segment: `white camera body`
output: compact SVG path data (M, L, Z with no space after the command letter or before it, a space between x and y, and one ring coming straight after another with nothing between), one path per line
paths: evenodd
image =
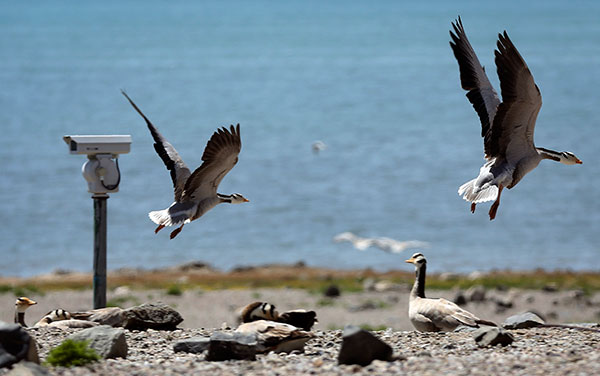
M70 154L84 154L88 155L103 154L109 154L116 155L129 153L131 142L131 135L68 135L63 137L63 139L69 146Z
M118 192L118 188L121 178L118 162L118 155L130 152L131 139L131 135L73 135L71 136L64 136L63 139L69 146L69 150L71 154L86 154L89 160L82 166L82 173L88 184L88 190L90 193L103 195L110 193Z

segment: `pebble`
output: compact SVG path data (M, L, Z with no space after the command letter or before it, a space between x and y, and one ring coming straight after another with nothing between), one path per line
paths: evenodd
M211 374L228 375L329 375L394 375L398 374L481 375L500 374L504 375L545 374L550 375L567 374L600 375L600 354L597 333L553 328L534 328L525 330L510 330L516 340L511 346L478 348L470 332L432 333L420 333L413 331L378 331L373 333L385 339L399 359L391 362L374 362L367 367L338 365L337 360L342 340L342 330L315 331L317 337L306 343L304 353L284 354L259 354L256 361L237 361L207 362L202 354L175 353L172 346L178 341L192 337L210 337L214 331L201 329L185 329L168 332L151 330L145 332L125 331L129 350L127 359L102 360L87 367L61 368L49 368L50 375L79 376L92 374L114 376L143 375ZM27 331L35 338L39 345L39 354L42 361L46 358L48 351L61 343L75 329L61 330L50 328L31 328ZM7 370L0 370L1 376Z

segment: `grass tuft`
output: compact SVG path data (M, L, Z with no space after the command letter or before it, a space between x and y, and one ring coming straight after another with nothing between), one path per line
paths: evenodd
M86 364L100 360L100 357L95 350L90 348L87 341L76 341L69 339L67 339L58 346L52 349L49 353L46 359L46 363L55 366L69 367L78 366L82 366Z

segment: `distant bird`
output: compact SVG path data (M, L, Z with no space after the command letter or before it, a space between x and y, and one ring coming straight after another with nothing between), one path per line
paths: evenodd
M307 331L311 330L312 326L318 321L316 317L316 312L303 309L298 309L282 312L284 313L279 314L274 305L266 302L253 302L240 309L238 315L240 323L246 323L261 320L266 320L279 322L288 324Z
M317 140L318 141L313 142L311 146L312 149L314 153L318 154L320 152L326 149L327 147L327 146L323 141Z
M414 327L421 332L429 332L452 331L460 325L475 327L482 325L497 326L495 323L480 319L471 313L461 308L454 303L442 298L437 299L425 298L426 265L427 261L421 253L414 253L411 258L405 261L414 265L416 270L416 280L410 293L409 306L409 318Z
M157 224L156 233L166 226L181 226L170 233L171 240L181 231L184 225L200 217L217 205L223 203L237 204L250 201L240 194L236 193L229 195L217 193L218 186L223 178L236 165L241 148L240 127L231 125L229 130L224 127L216 131L209 140L202 156L203 164L192 173L181 158L174 147L159 133L157 129L128 96L123 90L122 93L128 100L133 107L145 120L155 142L154 148L170 172L174 187L174 203L166 209L149 213L150 219Z
M291 352L295 350L302 351L306 342L315 336L313 333L302 330L292 325L273 321L263 320L259 320L241 324L235 331L247 334L256 334L260 352L265 353L272 351L277 352Z
M31 306L38 303L26 297L20 297L16 299L15 308L14 323L19 324L24 327L28 327L27 326L24 320L25 315L25 311Z
M499 34L495 56L495 61L499 78L503 101L500 101L473 49L467 38L460 18L453 24L454 33L450 31L451 40L450 44L459 65L461 84L481 121L486 163L482 166L478 177L460 186L458 193L467 201L471 202L471 211L474 212L477 203L495 200L489 211L490 221L495 218L503 188L511 189L528 173L534 169L544 158L570 165L583 163L572 152L559 152L535 146L533 138L536 119L542 104L540 92L527 65L506 33Z
M360 237L350 232L344 232L337 235L332 239L336 242L342 242L346 241L352 243L355 248L362 251L370 247L376 247L390 253L400 253L407 249L422 248L428 248L429 243L417 240L401 241L385 237L367 238Z

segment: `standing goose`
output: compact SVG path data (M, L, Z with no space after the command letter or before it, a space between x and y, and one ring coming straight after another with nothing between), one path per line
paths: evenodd
M25 315L25 311L31 306L38 303L26 297L20 297L16 299L15 308L14 323L19 324L24 327L28 327L27 326L24 319Z
M156 233L166 226L180 226L169 235L172 240L182 229L184 225L200 217L220 203L226 203L237 204L249 201L240 194L236 193L229 195L217 193L217 189L224 176L234 167L238 160L238 155L241 149L241 141L239 123L235 128L232 124L229 130L224 127L215 132L207 143L202 158L203 164L192 173L181 158L174 147L162 136L156 128L123 90L122 93L133 107L145 120L155 142L154 148L170 172L174 187L174 203L166 209L149 213L150 219L157 224Z
M420 253L414 253L411 258L405 261L414 265L416 270L416 279L410 294L409 307L409 318L414 327L419 331L426 332L452 331L460 325L475 327L479 327L479 324L493 326L497 326L495 323L480 319L471 313L461 308L454 303L442 298L435 299L425 298L426 258Z
M583 163L572 152L559 152L535 146L533 138L536 119L542 103L540 92L527 65L506 33L499 34L495 59L503 101L500 101L486 74L466 36L460 17L452 24L454 32L450 31L451 40L450 45L458 62L462 88L468 91L467 97L473 106L481 121L486 163L482 166L478 177L460 186L458 193L467 201L471 202L471 211L474 212L477 203L495 200L489 211L490 221L495 218L503 188L512 188L528 173L534 169L544 158L570 165Z

